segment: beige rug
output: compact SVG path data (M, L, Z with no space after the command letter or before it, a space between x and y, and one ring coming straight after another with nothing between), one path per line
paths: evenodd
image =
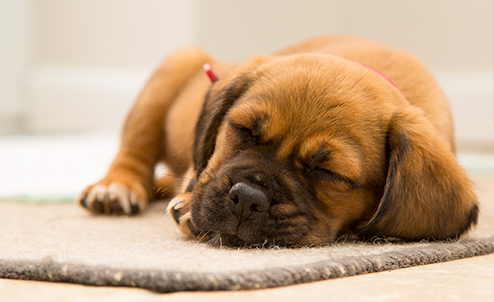
M0 202L0 277L19 279L78 283L87 285L128 286L147 288L161 292L192 290L230 290L274 287L355 275L452 260L486 254L494 252L494 177L491 173L474 177L479 189L481 213L478 227L469 235L457 241L445 242L399 243L364 243L340 242L322 247L291 249L243 249L217 248L185 239L179 234L170 218L165 214L166 202L154 203L145 214L137 217L101 217L90 215L73 204L37 204L17 202Z

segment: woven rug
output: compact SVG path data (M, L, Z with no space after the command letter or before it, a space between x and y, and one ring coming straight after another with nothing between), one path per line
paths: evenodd
M376 242L337 242L323 247L291 248L219 248L185 239L177 230L165 212L166 202L154 202L144 215L130 218L93 216L71 203L48 204L13 202L0 202L0 277L18 279L76 283L88 285L140 287L162 292L255 289L282 286L434 263L487 254L494 252L494 177L490 175L475 177L479 190L482 211L479 224L475 231L458 240L446 242L394 243L380 241Z

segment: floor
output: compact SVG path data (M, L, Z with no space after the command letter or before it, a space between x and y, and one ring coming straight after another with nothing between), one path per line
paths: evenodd
M94 287L70 284L0 279L0 301L65 301L129 301L248 301L255 300L266 301L280 298L286 301L310 300L320 298L343 301L494 301L494 254L489 255L423 266L292 286L272 289L240 292L184 293L160 294L141 289L102 287ZM0 175L0 199L16 199L34 202L45 202L52 201L63 202L72 200L75 193L86 184L95 180L103 174L116 150L117 139L106 136L83 136L17 137L0 138L0 171L10 171ZM460 161L471 174L494 174L494 154L460 154ZM491 189L494 184L483 184ZM488 223L494 224L490 216ZM55 167L50 162L58 162ZM86 165L90 161L94 165Z

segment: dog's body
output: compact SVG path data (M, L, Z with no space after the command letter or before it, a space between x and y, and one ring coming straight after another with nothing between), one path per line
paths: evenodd
M476 223L478 208L472 184L456 161L453 124L448 102L431 75L416 58L405 52L371 41L348 37L321 37L290 47L271 56L255 56L240 64L221 64L199 49L182 50L170 56L150 79L125 123L120 150L104 179L84 191L79 199L82 205L96 213L135 213L145 208L157 188L165 187L171 195L179 194L169 204L170 213L185 233L225 244L261 244L266 242L285 245L306 245L327 243L348 232L372 236L387 236L413 240L426 238L445 239L459 236ZM153 169L158 161L165 162L173 176L186 179L181 186L174 185L172 175L153 180ZM212 84L200 68L210 62L220 79Z

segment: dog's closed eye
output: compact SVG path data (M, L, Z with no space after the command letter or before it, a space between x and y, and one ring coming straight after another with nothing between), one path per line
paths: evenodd
M327 180L332 180L336 181L343 182L351 183L351 181L344 176L341 175L335 172L322 167L316 167L309 170L308 173L314 175L319 178Z
M247 147L254 146L254 145L266 143L263 139L263 131L265 119L259 118L254 119L247 122L239 122L231 120L228 121L228 125L233 129L234 133L243 144Z
M248 147L253 146L257 144L259 140L259 135L256 135L253 130L244 126L230 122L229 124L230 126L234 131L235 135L245 147Z
M308 180L318 183L323 183L328 184L334 190L341 191L345 191L355 187L355 183L343 175L325 167L331 166L331 162L324 162L317 165L312 164L311 166L306 166L306 176Z

